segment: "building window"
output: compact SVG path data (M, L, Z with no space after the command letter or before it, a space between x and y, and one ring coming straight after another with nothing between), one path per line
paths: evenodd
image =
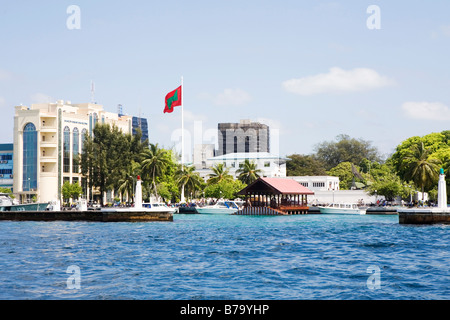
M246 153L250 152L250 137L248 136L246 136L245 141L245 151Z
M73 133L73 161L72 172L74 173L78 173L79 171L79 151L80 141L80 137L79 133L78 128L74 128Z
M70 131L69 127L66 126L64 129L63 142L63 172L65 173L69 173L70 171Z
M264 167L270 167L270 162L269 161L265 161L264 163Z
M36 190L37 188L37 137L38 137L35 125L31 123L25 124L23 135L23 183L22 187L23 191L27 191Z
M222 137L222 145L223 153L221 153L225 155L227 153L226 142L226 134L223 134Z
M238 151L237 152L238 148L237 137L236 135L234 138L234 153L237 153Z
M325 187L325 182L313 182L313 187Z

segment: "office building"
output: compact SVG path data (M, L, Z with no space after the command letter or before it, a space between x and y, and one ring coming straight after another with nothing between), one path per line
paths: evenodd
M0 187L2 188L13 189L13 144L0 144Z
M217 156L225 155L229 153L254 153L265 152L270 153L270 139L269 128L267 125L256 122L252 122L249 120L240 120L240 123L218 123L218 148Z
M142 142L144 142L149 139L148 128L148 123L146 118L142 118L133 116L132 119L132 134L135 135L136 135L137 132L135 131L139 128L140 129L142 134L141 141Z
M280 157L266 152L252 152L248 153L231 153L224 155L213 157L207 159L209 166L196 170L206 182L214 171L211 168L219 164L223 164L224 166L234 178L238 178L239 174L238 170L241 168L246 160L252 163L256 164L256 168L260 170L260 177L286 177L286 159Z
M96 123L115 125L124 133L132 133L132 116L123 116L105 111L101 105L90 103L74 104L60 100L55 103L34 104L30 107L22 106L15 107L14 128L14 154L13 158L14 192L17 198L23 202L33 198L40 202L46 202L54 200L61 200L61 187L66 180L72 183L77 182L84 186L81 175L78 155L82 152L84 136L87 132L91 136Z

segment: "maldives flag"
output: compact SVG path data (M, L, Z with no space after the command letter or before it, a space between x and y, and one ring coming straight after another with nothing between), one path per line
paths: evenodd
M182 105L182 93L181 95L182 86L179 86L178 88L168 93L165 98L165 106L164 113L172 113L173 111L173 107Z

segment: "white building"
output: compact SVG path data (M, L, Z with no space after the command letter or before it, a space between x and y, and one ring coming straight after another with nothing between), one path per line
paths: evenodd
M132 116L118 116L117 114L104 111L103 106L91 103L73 104L61 100L54 103L34 104L30 107L22 106L15 107L14 128L14 194L23 201L35 197L38 202L46 202L61 199L61 187L65 181L81 183L80 164L77 159L82 150L83 140L85 133L91 134L97 122L116 125L123 133L132 133Z
M296 181L309 189L313 191L326 191L339 190L339 177L331 176L293 176L289 177Z
M193 164L197 170L202 169L207 169L211 167L212 163L209 159L213 158L215 153L215 145L213 144L196 144L195 146L194 144L193 160Z
M266 152L251 152L247 153L230 153L223 155L214 157L207 159L207 163L211 165L205 169L198 169L196 170L205 181L209 179L209 174L214 173L210 168L218 164L223 163L233 177L237 178L239 174L235 172L244 164L246 159L256 164L257 169L261 170L260 177L286 177L286 159L280 157Z
M329 176L291 176L291 178L313 191L314 191L314 195L308 197L308 201L310 205L314 205L334 203L353 203L374 204L378 200L384 200L384 197L374 195L372 196L368 194L365 190L340 190L339 185L339 177Z

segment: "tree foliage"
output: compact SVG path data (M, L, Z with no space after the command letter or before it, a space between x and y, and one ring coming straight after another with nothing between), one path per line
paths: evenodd
M437 183L438 173L439 169L443 168L447 173L450 169L450 131L444 131L439 133L432 133L422 137L414 136L407 139L397 146L396 150L391 159L393 166L398 175L405 181L413 181L415 185L423 191L430 191L434 189Z
M130 134L125 135L119 130L117 126L111 126L107 124L101 124L97 123L93 131L93 136L86 135L81 156L81 171L83 175L88 178L90 188L98 188L102 195L109 190L116 189L120 186L118 184L131 158L132 158L130 145L133 138ZM103 206L103 197L101 197L101 203Z
M223 181L228 181L233 180L233 176L229 173L229 169L226 168L223 163L219 163L210 169L214 172L209 175L209 178L207 182L209 184L215 184L219 183Z
M321 176L326 175L325 164L319 160L315 155L307 155L293 154L288 156L287 157L286 168L288 176Z
M259 178L262 171L260 171L262 170L257 168L257 164L253 162L251 162L247 159L245 159L244 163L243 163L241 168L239 168L236 172L238 175L238 180L245 184L250 184Z
M344 162L349 162L358 165L363 159L367 159L370 161L381 161L380 155L376 147L372 146L371 142L360 139L351 138L350 136L342 134L336 137L336 141L325 141L315 146L316 154L317 159L323 163L326 170L329 170Z
M67 200L71 198L74 199L74 200L79 198L79 197L82 193L82 189L79 183L75 182L76 183L70 183L69 181L65 181L62 187L62 193L63 199Z
M234 199L238 197L237 193L247 186L239 180L235 180L223 180L217 183L212 183L207 185L204 190L205 197L210 198L217 198Z
M176 173L176 182L179 188L184 188L185 192L188 196L193 195L198 191L202 189L204 185L204 180L200 177L199 173L195 172L195 166L185 166L181 169L181 165Z

